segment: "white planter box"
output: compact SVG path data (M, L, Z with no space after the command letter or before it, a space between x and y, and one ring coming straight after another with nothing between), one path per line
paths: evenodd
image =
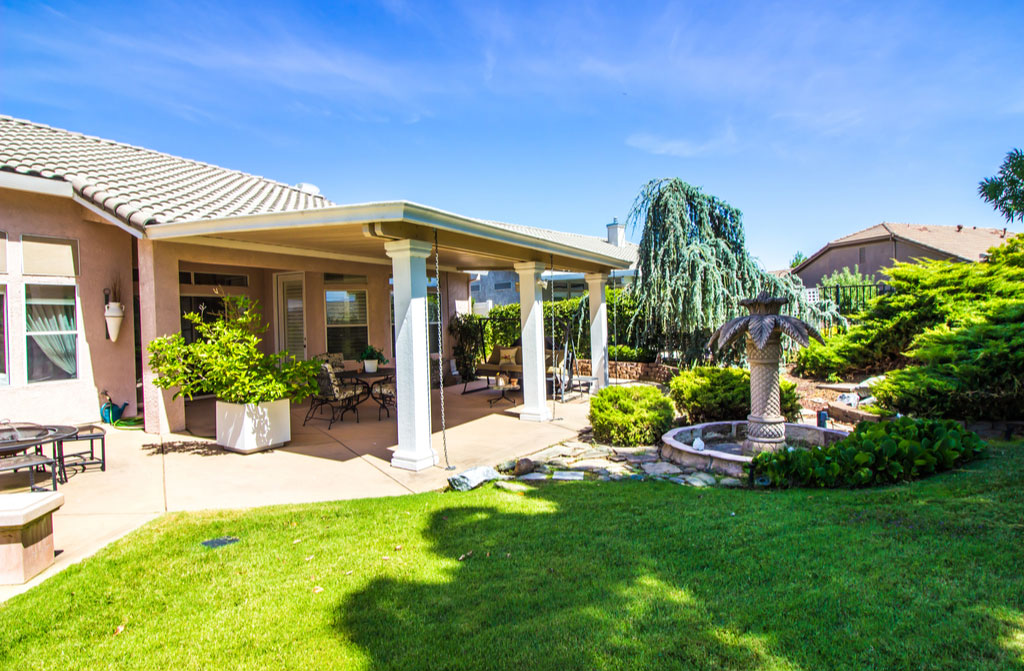
M277 401L254 404L238 404L216 401L216 437L217 443L228 450L246 454L282 446L290 440L290 399L282 399Z

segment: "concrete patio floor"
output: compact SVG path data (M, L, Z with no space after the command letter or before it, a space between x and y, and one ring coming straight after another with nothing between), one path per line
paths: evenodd
M69 470L69 482L58 487L65 496L65 506L54 515L54 543L59 552L53 567L23 586L0 586L0 603L92 554L109 543L166 512L234 508L409 494L442 489L453 472L445 471L438 390L433 391L433 443L442 463L418 473L391 468L389 458L398 440L394 416L377 421L377 408L371 401L361 405L359 424L351 413L328 429L328 421L314 419L302 426L308 403L292 405L292 441L284 448L248 455L229 453L213 444L214 424L213 401L198 401L188 406L188 433L162 436L107 428L107 471L96 468ZM491 390L462 395L462 385L445 388L448 458L458 473L473 466L490 465L529 454L574 437L587 424L588 398L553 404L555 420L541 423L520 421L511 405L503 401L491 408L487 403L499 393ZM27 490L27 474L0 474L0 493Z

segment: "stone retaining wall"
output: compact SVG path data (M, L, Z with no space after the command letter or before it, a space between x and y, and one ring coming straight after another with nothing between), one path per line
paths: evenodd
M611 378L654 381L666 385L670 379L678 373L678 368L659 363L650 363L619 361L609 361L609 373ZM591 376L591 362L587 359L577 359L580 375Z

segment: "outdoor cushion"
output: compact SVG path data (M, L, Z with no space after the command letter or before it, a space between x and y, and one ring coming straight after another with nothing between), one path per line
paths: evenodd
M512 366L516 365L517 354L519 350L518 346L511 348L501 348L500 350L499 365L506 366Z

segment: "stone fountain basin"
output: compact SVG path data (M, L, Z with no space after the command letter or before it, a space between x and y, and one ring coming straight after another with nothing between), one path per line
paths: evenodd
M744 476L744 466L752 462L752 456L743 453L742 444L746 437L747 421L734 421L711 422L672 429L662 436L663 445L662 456L675 463L697 469L738 477ZM824 429L810 425L785 423L786 442L791 445L816 446L827 446L847 436L847 432L834 429ZM695 449L692 443L699 437L706 443L703 450Z

